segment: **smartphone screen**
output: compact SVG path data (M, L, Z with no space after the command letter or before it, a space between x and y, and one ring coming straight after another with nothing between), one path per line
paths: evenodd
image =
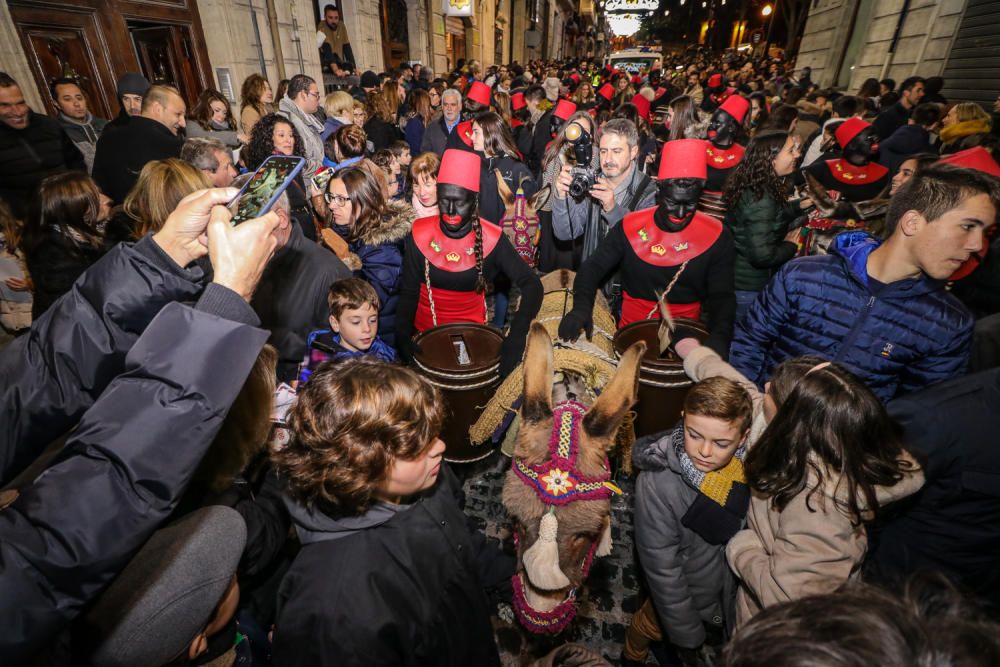
M267 213L280 196L305 165L305 159L298 156L277 156L268 157L243 187L234 200L235 210L230 223L234 226Z

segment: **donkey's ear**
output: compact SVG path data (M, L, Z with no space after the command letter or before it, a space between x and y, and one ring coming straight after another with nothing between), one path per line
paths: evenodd
M512 207L516 198L506 183L499 169L494 169L495 173L498 193L506 208Z
M543 325L537 321L533 321L527 337L526 350L523 363L524 375L524 400L522 406L522 416L525 422L536 422L552 416L552 386L554 362L551 338Z
M528 199L528 204L532 210L537 212L548 200L551 194L551 185L545 185Z
M583 421L584 428L590 437L595 438L612 437L619 427L626 413L637 402L638 377L639 367L647 346L644 341L639 341L628 348L621 358L615 374L587 413Z

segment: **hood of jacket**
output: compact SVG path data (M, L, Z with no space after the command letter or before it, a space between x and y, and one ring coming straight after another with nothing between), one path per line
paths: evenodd
M867 262L869 255L883 242L864 232L855 231L840 233L831 245L832 253L838 255L845 263L851 277L868 289L869 279L867 271ZM913 297L933 292L939 289L941 282L923 275L918 278L909 278L891 283L879 294L879 298L892 297Z
M680 464L672 444L672 436L676 427L669 430L637 439L633 445L632 452L633 465L637 470L652 472L668 469L680 472Z
M365 229L360 231L357 237L357 241L364 245L376 245L401 242L411 230L412 224L416 217L415 211L409 203L398 201L388 201L387 206L387 212L377 224L370 225Z
M803 99L796 102L796 107L805 114L817 117L823 116L824 108L812 102Z
M400 512L406 510L409 506L384 503L375 503L363 515L346 517L332 517L313 507L308 507L284 493L281 498L294 524L300 542L304 545L319 542L340 539L368 529L374 528L387 522Z

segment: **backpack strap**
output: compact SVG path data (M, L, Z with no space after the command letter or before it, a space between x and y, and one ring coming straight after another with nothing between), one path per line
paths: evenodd
M642 197L642 196L652 180L644 171L639 184L628 203L627 212L634 212L635 208Z

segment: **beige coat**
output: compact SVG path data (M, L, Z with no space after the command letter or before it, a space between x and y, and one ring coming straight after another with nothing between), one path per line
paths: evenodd
M735 535L727 546L727 562L741 580L737 601L737 626L743 625L756 613L765 607L810 595L829 593L847 581L856 578L867 548L867 537L864 525L854 526L845 514L836 507L833 498L846 498L841 477L827 471L823 487L812 496L809 509L806 505L807 492L800 493L779 513L768 498L754 491L748 513L748 527ZM911 462L913 471L892 487L876 487L876 496L880 507L917 492L924 482L923 474L908 454L903 458ZM807 489L816 489L818 480L811 471Z

